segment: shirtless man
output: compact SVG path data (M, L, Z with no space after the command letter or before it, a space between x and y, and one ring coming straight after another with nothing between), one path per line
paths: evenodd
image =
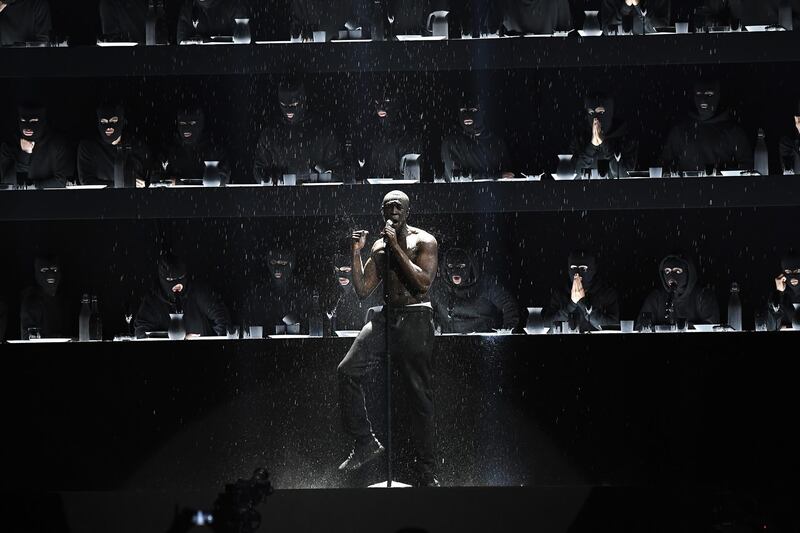
M384 453L384 448L374 435L367 415L362 379L385 354L386 306L389 307L389 331L391 348L404 378L410 404L413 442L417 456L418 486L436 486L433 433L434 425L434 408L431 381L431 362L434 338L433 316L429 293L438 265L438 244L433 236L421 229L406 224L410 209L408 196L399 191L392 191L383 198L382 213L386 223L379 240L373 244L370 257L364 264L360 255L370 232L359 230L352 233L352 283L360 298L367 298L384 278L387 249L390 261L390 271L384 287L385 307L365 325L337 369L343 428L356 441L349 456L339 467L340 472L354 471Z

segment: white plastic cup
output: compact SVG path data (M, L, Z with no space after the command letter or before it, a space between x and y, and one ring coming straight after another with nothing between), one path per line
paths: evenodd
M263 326L250 326L249 329L250 334L250 338L263 338Z
M296 174L284 174L283 177L283 185L289 186L293 186L296 185Z
M620 323L621 332L624 333L632 333L634 330L634 321L632 320L621 320Z
M325 31L314 31L313 34L313 41L318 43L322 42L326 42L326 38L327 36Z
M650 178L662 178L663 174L663 170L662 167L650 167L649 170L649 174Z
M687 34L689 29L689 23L687 22L676 22L675 25L676 33L679 34Z

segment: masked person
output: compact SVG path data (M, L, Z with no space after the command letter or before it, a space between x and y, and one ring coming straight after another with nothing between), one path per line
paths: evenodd
M429 292L437 271L438 244L435 238L424 230L407 225L410 206L409 198L400 191L393 191L384 196L382 210L385 223L382 235L372 246L371 257L364 263L361 256L369 231L355 231L352 235L352 279L357 294L363 298L369 296L382 281L384 285L384 308L364 326L337 369L340 404L344 431L355 442L350 455L339 467L339 471L350 472L377 458L385 449L375 437L367 413L362 383L366 374L384 357L388 333L393 361L397 362L405 382L410 410L413 443L417 457L418 485L437 486L434 435L434 411L431 364L434 341L434 324Z
M73 322L73 318L77 321L77 316L73 317L68 304L59 290L62 277L61 267L58 259L51 256L40 256L35 259L34 266L34 273L36 286L27 288L21 293L20 318L21 339L27 340L34 329L38 329L39 335L43 338L49 338L70 337L69 333L78 322Z
M748 138L744 130L731 116L729 111L720 109L721 94L719 82L702 82L695 83L693 90L696 112L690 113L688 119L672 128L668 136L663 152L664 167L676 171L699 171L711 169L749 170L753 168L753 152Z
M627 123L615 121L615 103L613 97L602 94L594 94L586 97L584 103L586 122L577 138L572 141L570 149L578 178L583 177L585 171L599 168L601 161L605 161L604 169L607 169L607 175L602 177L617 179L628 176L628 171L636 169L637 161L638 143L628 133Z
M617 291L609 285L601 274L595 255L586 251L578 250L570 253L568 260L568 270L569 286L552 291L550 304L544 309L542 314L545 324L552 324L556 322L568 322L571 328L577 327L581 332L598 331L607 326L619 326L619 304Z
M146 21L148 5L148 0L100 0L99 7L99 12L101 24L101 29L104 40L109 41L119 41L145 43L146 37Z
M508 291L495 280L489 280L483 275L471 252L458 248L451 248L444 256L443 282L434 286L433 306L435 323L440 327L442 333L457 333L490 332L497 329L504 329L520 331L523 325L522 313L519 305Z
M398 95L386 91L381 95L373 100L373 108L367 130L368 134L359 147L359 161L364 161L364 166L359 172L365 177L404 178L403 157L412 154L422 156L425 151L423 138L411 130L409 122L402 112ZM421 156L415 164L422 166L423 162Z
M254 177L257 183L276 183L286 174L294 174L298 182L308 180L310 173L337 171L342 167L342 156L341 143L332 129L321 120L309 112L307 95L303 85L291 83L282 86L278 92L279 114L278 120L262 132L257 146L254 167Z
M0 148L0 181L5 184L34 186L38 188L53 187L63 187L74 178L75 158L75 151L61 135L51 129L48 124L46 111L43 107L35 105L21 105L18 111L18 139L2 144Z
M78 148L78 175L80 183L86 185L107 185L111 187L145 187L148 182L152 163L147 146L126 131L127 123L124 110L121 105L101 104L96 110L96 117L99 136L81 141Z
M768 300L767 326L769 330L779 330L783 327L791 327L799 312L795 309L795 305L800 305L800 254L790 253L781 259L781 271L774 280L775 288Z
M134 322L136 338L145 338L148 332L165 332L169 330L171 313L182 313L187 335L218 336L226 336L230 325L229 313L221 299L213 292L200 283L190 280L185 263L172 254L165 254L159 258L157 267L158 283L157 287L143 299Z
M507 35L534 34L551 34L557 31L566 31L572 29L572 21L569 0L496 0L489 12L489 28L500 28L501 33Z
M235 19L250 19L249 10L244 0L184 0L179 15L177 29L177 42L198 40L205 41L217 36L233 36L236 25Z
M459 110L459 131L446 136L441 145L441 155L444 166L444 178L446 182L451 182L455 176L466 176L471 175L473 179L484 178L498 179L514 177L510 155L505 140L497 135L486 127L484 111L481 104L477 98L466 98Z
M327 313L330 318L332 330L361 330L365 323L367 314L371 307L380 305L380 301L374 294L364 299L360 298L356 292L352 280L352 261L349 254L336 254L333 259L332 264L333 271L331 289L325 294L324 305Z
M617 34L619 25L627 26L626 21L630 20L630 28L625 27L625 31L632 32L637 35L656 32L658 27L669 26L669 12L670 4L669 0L603 0L601 11L601 21L604 34Z
M5 46L28 43L47 43L50 39L50 33L52 29L50 7L47 0L0 0L0 46Z
M797 106L794 111L793 116L794 126L792 134L783 136L780 140L779 147L779 151L784 171L790 171L796 174L800 174L800 101L798 101Z
M714 291L710 287L703 288L699 285L697 268L693 260L687 255L680 253L675 253L666 256L660 263L659 270L660 287L651 292L645 300L640 311L636 325L637 329L640 329L647 313L653 325L671 325L676 323L678 319L685 319L691 324L720 324L720 308Z
M168 180L193 179L201 179L204 175L207 161L212 162L216 160L222 183L227 183L230 178L230 172L224 150L207 134L205 126L205 114L201 108L188 108L178 112L176 119L176 135L166 154L162 157L162 161L166 161L165 174Z

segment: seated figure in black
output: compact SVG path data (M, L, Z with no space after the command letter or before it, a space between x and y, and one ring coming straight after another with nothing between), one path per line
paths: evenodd
M619 324L619 304L617 291L611 287L601 274L595 255L586 251L579 250L571 252L567 260L569 285L552 290L550 304L543 310L542 315L545 324L552 324L556 322L568 322L573 329L578 328L581 332L596 331L608 326L615 326Z
M768 299L767 310L767 326L769 330L779 330L784 327L791 327L798 317L800 302L800 255L792 252L785 255L781 261L781 271L774 279L775 288L771 293Z
M62 275L62 271L59 259L53 256L44 255L36 258L34 264L34 274L36 285L22 290L20 301L20 327L21 339L27 340L34 329L38 330L39 337L46 338L57 338L70 337L77 326L77 315L73 314L74 309L69 304L60 290Z

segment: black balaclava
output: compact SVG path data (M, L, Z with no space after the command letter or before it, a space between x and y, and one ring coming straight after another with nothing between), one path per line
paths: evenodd
M23 139L33 142L38 141L45 133L47 125L47 118L46 111L43 107L35 105L21 105L18 110L19 122L19 132Z
M458 248L452 248L444 255L445 280L449 287L456 290L466 289L476 284L479 276L475 263L471 255L468 251Z
M380 97L373 100L374 110L374 115L382 127L387 129L392 127L399 122L399 108L397 100L397 96L387 91L385 91Z
M303 84L289 84L280 88L278 95L280 109L283 120L289 124L299 124L304 120L307 109L307 95Z
M96 109L97 122L97 126L101 139L108 144L113 144L121 138L126 124L125 119L125 112L121 105L107 104L102 104ZM116 123L112 121L115 116L117 120ZM104 119L107 122L103 123Z
M695 83L693 90L693 94L695 106L700 120L708 120L714 117L718 114L720 105L721 93L720 83L715 81L703 81Z
M793 272L796 270L800 269L800 255L794 253L790 253L781 259L781 267L786 278L787 286L795 296L800 296L800 274ZM798 284L793 286L792 282L793 280L797 280ZM786 273L787 269L791 273Z
M589 125L591 126L594 118L598 118L602 129L603 134L611 131L614 119L614 97L600 93L595 93L587 96L584 100L584 106L588 119ZM605 109L604 113L596 113L596 109L600 107Z
M691 293L697 282L697 272L693 262L688 256L680 253L675 253L666 256L660 263L659 268L659 277L665 291L670 292L674 288L676 299L679 300ZM684 271L679 275L675 274L674 272L667 276L664 272L665 268L680 268Z
M196 108L194 109L186 109L181 111L177 114L176 121L177 132L180 142L187 145L192 145L198 143L204 130L205 124L205 115L202 109Z
M347 254L338 254L334 257L333 266L334 276L336 284L342 291L352 290L352 260Z
M46 294L52 297L56 295L61 279L61 271L58 259L52 257L40 256L35 259L34 264L36 282Z
M467 96L463 98L461 106L459 110L459 123L464 132L471 137L479 136L485 130L485 115L479 98L472 96Z
M284 249L277 248L269 251L268 254L267 263L272 283L281 286L288 284L293 272L295 259L293 253Z
M158 261L158 276L161 289L168 300L175 300L175 292L185 293L187 289L187 268L185 263L177 257L172 254L163 254ZM181 285L180 290L173 290L177 285Z
M589 289L596 279L598 268L596 257L587 251L577 250L570 253L568 259L568 274L570 285L573 281L575 274L580 276L582 285L585 289ZM586 267L585 271L582 267Z

